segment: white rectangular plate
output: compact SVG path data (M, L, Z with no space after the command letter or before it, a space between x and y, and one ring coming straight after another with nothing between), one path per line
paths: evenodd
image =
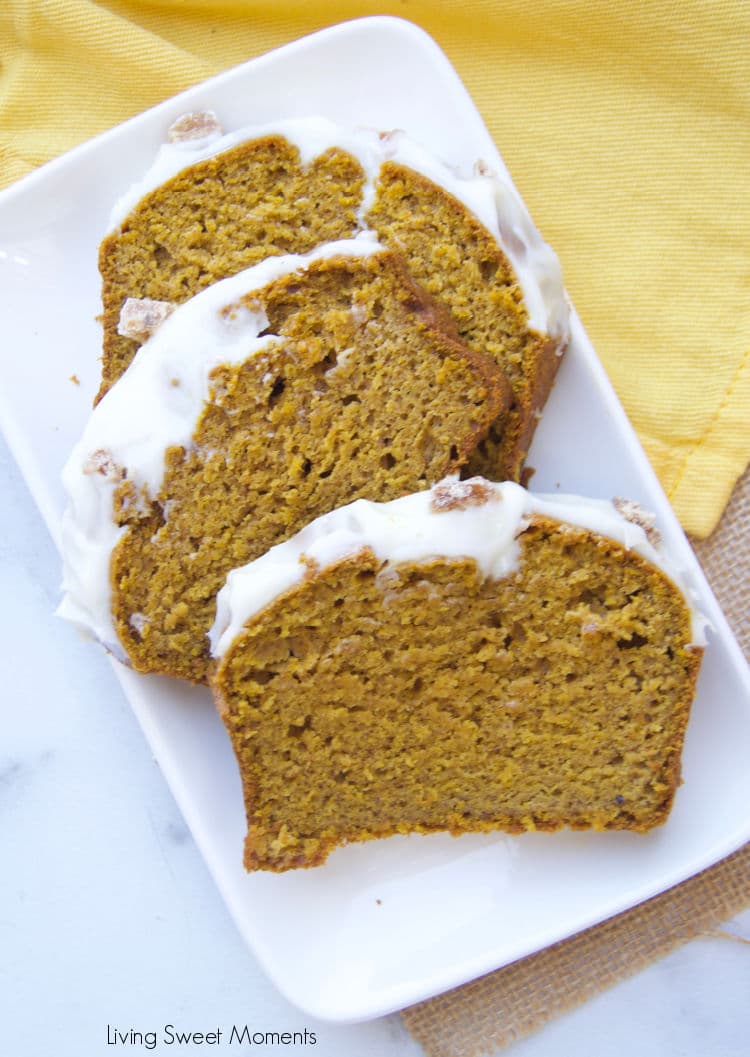
M322 868L279 875L244 873L241 860L245 824L239 778L231 747L206 691L114 666L159 763L242 934L275 983L290 1000L317 1018L348 1021L382 1014L450 988L576 932L669 887L726 855L750 838L750 684L747 667L578 320L574 318L573 339L531 452L535 490L577 492L596 496L629 495L656 512L667 546L688 569L713 628L684 752L684 781L668 824L649 835L580 833L399 838L340 849ZM85 421L99 377L99 283L96 252L113 202L148 166L171 121L188 109L213 108L226 128L317 112L343 122L404 129L452 164L481 157L500 169L502 162L472 102L444 55L420 29L399 20L373 17L334 27L229 71L123 124L34 173L0 195L0 280L4 294L4 347L0 368L0 421L55 540L63 506L60 470Z

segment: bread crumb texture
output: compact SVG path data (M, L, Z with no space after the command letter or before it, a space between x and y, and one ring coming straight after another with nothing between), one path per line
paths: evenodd
M121 308L128 298L179 304L212 283L273 255L308 252L322 243L358 234L365 175L358 161L342 149L332 148L304 167L296 147L277 134L244 143L190 167L147 194L125 220L120 231L109 235L100 246L104 334L103 375L99 399L124 371L138 347L137 339L117 331ZM473 349L492 358L505 374L514 395L509 413L497 419L470 461L468 473L518 481L538 415L548 395L560 358L559 343L530 329L521 290L504 253L493 237L461 202L424 176L399 163L385 162L381 167L375 198L364 220L384 244L403 257L413 277L452 315L459 337Z
M501 581L483 578L472 560L441 560L384 567L369 549L316 572L257 615L238 636L212 675L212 684L240 764L248 822L245 857L246 869L282 870L319 865L337 845L400 833L581 829L646 831L666 820L679 779L680 754L702 651L690 646L690 615L681 594L664 574L616 542L536 515L522 536L519 570Z
M280 136L270 136L248 142L186 169L146 195L124 221L120 231L109 234L100 247L99 261L102 280L104 347L101 397L124 371L138 348L137 341L117 333L121 306L128 297L180 304L208 286L274 255L308 252L323 243L356 235L364 174L357 161L341 150L331 149L303 168L297 149Z
M135 668L204 681L208 660L207 634L215 615L215 597L230 569L254 559L320 515L360 497L383 501L423 489L461 467L509 398L502 374L492 361L469 350L440 328L441 314L391 253L359 258L336 257L315 262L303 273L294 273L252 293L249 307L266 311L269 332L278 338L242 363L217 367L210 376L211 391L188 448L172 447L166 453L166 471L159 495L153 500L139 494L128 479L116 491L116 521L128 529L112 553L111 572L114 617L118 635Z
M460 336L471 347L491 355L504 371L514 392L510 414L495 424L470 461L466 474L483 476L497 480L518 480L537 420L534 413L544 405L561 359L556 341L529 329L522 293L506 257L493 236L462 204L419 173L392 161L382 165L376 198L366 220L385 244L403 254L415 278L452 313Z

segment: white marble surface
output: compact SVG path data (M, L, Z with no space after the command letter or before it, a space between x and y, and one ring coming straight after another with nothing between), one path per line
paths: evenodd
M58 558L11 456L0 440L0 680L3 687L0 768L0 1054L9 1057L94 1057L119 1053L317 1053L327 1057L417 1057L421 1053L396 1016L365 1024L345 1026L316 1023L290 1006L268 982L241 941L217 893L104 656L52 615L58 599ZM718 938L698 939L655 965L504 1051L518 1057L705 1057L745 1057L750 1052L750 909L725 926L749 942ZM223 1031L221 1045L107 1044L107 1027L162 1034L169 1023L184 1031ZM259 1031L314 1032L316 1045L229 1046L226 1040L233 1024Z

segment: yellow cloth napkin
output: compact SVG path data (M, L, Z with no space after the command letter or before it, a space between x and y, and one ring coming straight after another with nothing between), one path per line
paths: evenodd
M0 185L8 184L67 148L216 72L326 25L367 14L395 14L421 24L447 53L474 98L539 228L561 256L567 288L684 527L700 537L710 533L750 455L750 212L747 199L750 168L750 5L744 0L534 0L402 0L374 5L353 2L218 0L2 0L0 16Z

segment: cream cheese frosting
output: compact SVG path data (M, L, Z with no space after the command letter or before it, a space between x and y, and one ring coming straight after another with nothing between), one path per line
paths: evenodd
M307 254L273 257L209 287L171 312L138 351L128 369L96 406L63 471L63 483L69 500L62 522L63 566L63 599L57 611L124 661L124 653L118 642L111 611L110 562L112 553L126 529L113 522L114 495L125 479L130 480L144 501L156 500L163 480L166 449L178 446L189 447L199 417L210 396L210 372L219 365L239 363L279 340L275 335L263 333L269 324L261 305L251 309L239 301L288 274L305 269L315 261L338 256L362 257L383 251L372 233L362 233L356 238L326 244Z
M310 562L322 568L369 548L388 567L404 562L422 562L437 558L473 558L484 576L499 579L507 576L518 567L520 551L519 537L532 515L538 514L590 530L614 540L637 553L663 571L679 587L691 611L693 645L704 645L705 621L694 606L679 570L658 545L653 545L644 527L623 516L612 502L569 495L536 495L510 481L496 484L477 478L462 482L450 477L432 488L382 504L361 499L318 518L294 536L270 549L265 555L229 573L224 588L218 593L216 619L209 633L213 657L222 657L246 623L275 599L302 581L307 574ZM474 490L480 491L482 502L462 502Z
M514 185L506 174L493 172L482 162L476 163L471 174L460 173L442 162L400 130L382 133L370 128L345 128L323 117L312 116L247 126L225 134L216 122L208 122L205 135L164 143L151 166L141 180L133 184L116 203L110 218L109 231L116 231L138 202L151 191L190 166L213 157L242 143L268 135L281 135L299 150L301 162L306 165L332 147L338 147L355 157L363 168L366 180L359 217L361 226L365 227L365 217L375 197L378 175L383 162L392 161L417 171L458 199L492 234L510 261L522 292L531 329L562 339L566 338L569 322L569 307L564 291L559 263L554 251L545 243L532 221Z

